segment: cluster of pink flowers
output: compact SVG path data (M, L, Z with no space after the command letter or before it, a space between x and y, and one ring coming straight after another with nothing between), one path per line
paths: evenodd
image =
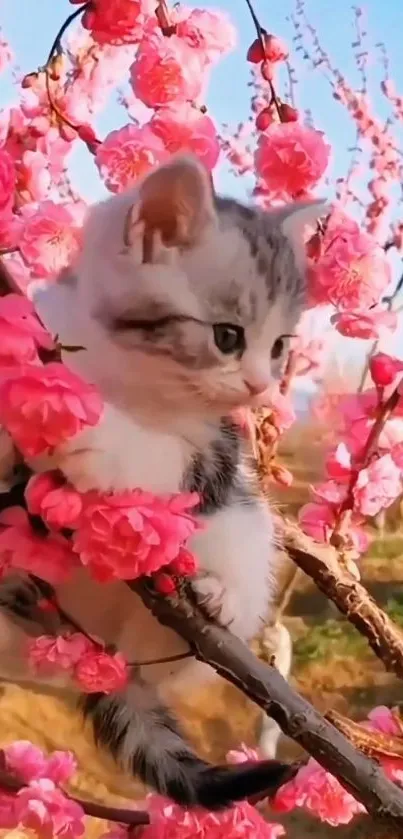
M308 254L310 258L309 288L312 305L331 304L338 310L332 317L332 322L341 334L352 337L378 338L383 329L394 331L397 325L397 316L382 309L379 302L388 289L391 279L391 269L385 254L373 238L360 230L360 226L337 207L327 221L325 233L321 236L315 235L308 245Z
M348 395L338 400L337 409L338 413L340 442L330 451L326 461L326 482L311 489L315 500L300 510L299 520L304 530L316 540L330 542L335 530L356 557L368 547L368 535L362 528L366 517L373 517L391 505L403 493L403 391L401 383L403 372L403 361L383 353L379 353L371 358L370 369L375 388L356 395ZM394 393L396 397L393 414L389 415L388 401Z
M43 635L29 641L28 654L29 661L35 672L40 673L53 674L62 670L77 683L81 690L86 693L99 692L108 693L121 690L126 686L128 679L127 664L122 654L117 652L113 653L108 652L104 649L102 644L92 640L81 633L73 633L50 636Z
M0 825L2 829L13 829L19 827L32 831L39 839L52 839L57 836L66 839L79 839L85 831L84 812L81 806L62 792L58 785L70 781L76 770L76 762L71 752L55 751L47 758L41 750L28 741L17 741L5 747L2 753L6 770L12 778L21 783L21 788L14 793L0 789Z

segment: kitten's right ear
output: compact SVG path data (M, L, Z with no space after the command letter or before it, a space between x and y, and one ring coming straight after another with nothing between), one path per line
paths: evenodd
M145 178L139 188L138 198L127 214L124 235L125 246L131 247L137 242L140 234L151 246L156 233L159 239L165 247L188 247L196 243L206 226L216 218L214 206L213 188L211 176L198 159L191 156L175 157L168 163L159 167Z

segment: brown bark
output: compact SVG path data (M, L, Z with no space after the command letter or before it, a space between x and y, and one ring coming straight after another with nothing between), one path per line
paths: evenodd
M173 629L190 644L196 657L212 666L219 674L237 687L276 720L284 733L299 743L327 770L337 777L346 789L365 805L370 814L379 819L386 819L403 833L403 791L386 778L381 768L354 748L338 730L292 689L275 668L263 663L238 639L228 630L206 619L192 597L191 586L179 581L178 593L171 597L159 595L146 580L129 583L161 623Z

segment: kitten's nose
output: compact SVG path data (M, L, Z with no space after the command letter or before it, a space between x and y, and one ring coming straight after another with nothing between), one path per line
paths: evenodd
M258 396L265 392L269 385L269 381L266 379L262 379L259 381L254 381L253 383L246 380L244 380L245 385L249 392L253 396Z

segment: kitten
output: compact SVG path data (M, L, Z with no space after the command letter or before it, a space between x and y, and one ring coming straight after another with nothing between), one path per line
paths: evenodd
M49 457L38 458L32 464L36 469L59 468L78 489L119 490L138 487L160 494L193 489L201 494L199 513L207 526L191 540L190 547L199 558L200 572L194 586L207 608L244 641L250 641L273 611L277 559L272 543L272 523L267 503L261 498L250 456L230 415L238 406L254 406L280 371L287 348L287 337L293 332L305 301L303 227L325 213L324 204L295 205L269 214L214 195L209 178L197 160L181 156L152 172L136 187L93 207L86 224L82 250L73 267L62 274L59 284L38 293L35 301L44 323L66 344L84 345L85 350L64 357L67 364L98 386L106 402L100 426L83 432ZM126 768L140 775L144 782L181 803L219 808L269 786L277 765L211 767L193 753L168 708L173 695L215 675L209 666L187 660L175 663L140 667L128 689L114 696L92 695L81 700L84 713L92 719L95 735ZM134 593L120 582L100 586L83 570L57 591L62 606L87 630L118 646L130 661L143 661L183 653L187 646L175 633L159 624ZM271 720L268 749L270 753L278 734ZM290 641L283 655L285 676L290 666ZM2 598L12 612L12 596Z

